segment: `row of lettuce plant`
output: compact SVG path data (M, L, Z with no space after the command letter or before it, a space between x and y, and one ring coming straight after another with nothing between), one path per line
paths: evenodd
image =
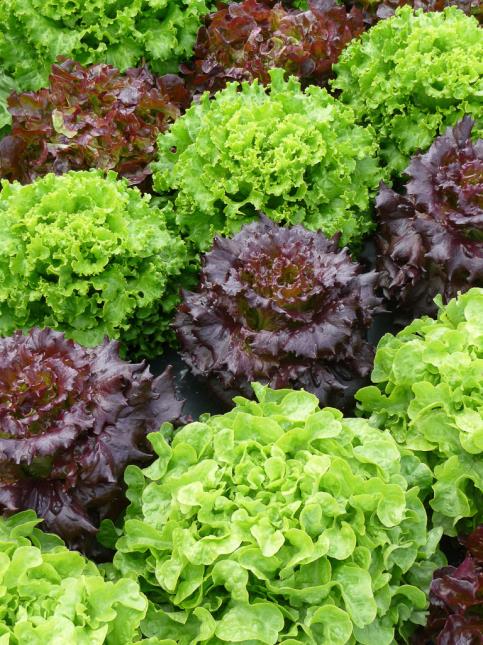
M333 0L288 0L282 4L267 0L246 0L240 3L216 3L212 0L167 0L161 3L150 0L105 0L11 0L0 7L1 32L0 37L0 130L10 122L6 100L11 91L31 91L46 86L51 66L58 56L67 56L84 65L103 63L114 65L122 71L146 61L154 73L163 74L181 71L193 91L220 89L226 81L267 77L267 67L283 67L312 83L325 83L343 47L366 28L394 14L396 8L406 4L433 13L453 4L468 15L474 14L481 22L483 15L478 0L350 0L340 6ZM460 37L454 32L454 43Z
M468 8L467 4L425 14L407 7L362 34L362 18L358 8L347 9L325 0L314 3L307 12L248 0L231 4L210 16L200 31L193 60L185 59L180 77L169 75L153 78L144 68L129 69L130 65L117 65L127 78L108 67L91 62L114 63L115 56L104 55L107 49L99 44L95 55L84 57L62 37L52 38L49 29L61 29L63 9L71 17L67 19L71 38L75 21L83 21L79 3L66 1L45 3L34 0L15 0L2 6L4 28L0 36L1 98L3 116L0 125L7 127L10 122L22 141L32 148L26 158L42 172L47 149L35 165L41 140L53 136L50 164L60 152L59 143L75 145L74 137L85 146L86 127L96 125L107 149L114 149L104 158L90 159L70 158L70 168L93 162L113 170L120 143L132 151L134 163L148 165L154 130L161 131L189 102L190 98L207 90L212 93L224 88L229 81L270 83L270 68L280 68L300 79L304 87L311 85L325 86L353 109L357 124L374 126L385 164L399 174L414 151L427 148L434 137L465 114L479 115L478 89L481 60L481 32L474 17L467 17L460 9ZM129 6L129 18L117 5L122 0L110 0L109 6L95 2L85 8L85 16L98 35L104 33L100 23L108 18L111 47L118 20L127 31L130 19L142 12L144 28L153 28L157 20L146 13L147 0ZM32 58L21 46L24 36L33 51L48 44L57 54ZM78 66L53 66L58 56L76 59ZM144 52L144 59L154 73L159 74L155 56ZM111 119L119 128L114 128L101 117L114 101ZM139 136L132 125L133 111L141 123ZM203 12L203 2L187 2L191 9ZM157 33L159 49L167 42L161 28ZM93 44L91 29L86 27L80 31ZM189 22L194 12L183 11L182 20ZM55 164L58 173L66 170L60 159ZM27 22L21 35L17 31L23 20ZM122 131L109 143L108 134ZM140 29L130 31L136 37L143 37ZM121 52L129 58L129 49L125 44ZM175 19L175 10L165 20ZM30 175L27 169L23 176L27 181ZM132 169L125 168L127 175L133 175ZM139 63L141 56L134 57L133 62ZM54 120L48 117L55 109Z
M145 68L122 75L104 64L86 68L67 60L54 67L50 88L12 97L13 133L1 140L3 169L8 177L29 185L4 180L0 198L2 215L0 273L0 332L6 334L36 326L57 328L77 341L94 346L106 335L121 342L134 355L154 356L172 335L169 326L179 299L179 286L194 287L201 252L209 250L216 235L232 235L262 214L281 225L298 225L333 237L356 253L375 224L369 210L376 197L378 290L403 323L423 313L434 313L433 298L440 292L446 300L483 281L481 197L483 154L476 101L483 48L482 32L474 19L453 8L441 13L413 13L408 7L390 19L381 22L343 50L336 82L342 89L341 100L312 85L303 90L295 77L285 81L283 69L269 70L270 83L231 83L211 99L207 93L180 117L188 102L187 93L176 77L155 78ZM408 183L377 187L382 177L391 178L379 155L395 146L401 154L415 149L419 134L409 147L385 139L387 132L397 132L393 107L381 101L362 125L349 92L366 70L372 87L375 76L394 86L390 96L407 107L407 118L398 110L406 134L419 124L430 136L465 112L475 112L476 123L467 117L436 139L427 153L414 155L407 170ZM419 66L427 48L432 62L417 81L399 64ZM444 81L441 102L435 95L440 66L454 73L453 84ZM258 315L254 331L272 331L285 325L279 315L275 324ZM304 323L315 323L318 304L305 294ZM368 300L363 320L342 323L348 329L369 326L371 305ZM153 185L159 195L141 197L128 183L145 187ZM384 37L391 45L398 36L392 59L377 45ZM308 276L320 273L309 255L303 259ZM290 251L278 250L276 241L270 253L288 263ZM240 314L230 305L229 326L236 327ZM252 377L268 379L261 364ZM119 181L113 173L100 174L111 167L127 180ZM304 357L317 358L317 342ZM357 93L357 100L369 95L367 88ZM424 101L415 99L415 82ZM199 289L210 289L205 276ZM333 356L340 337L328 350ZM282 278L290 283L290 270Z
M366 213L370 192L367 183L377 183L377 164L370 156L349 159L348 150L359 139L358 157L371 136L360 126L331 128L329 116L344 114L333 99L300 92L295 81L284 82L275 71L271 95L254 83L238 93L234 84L211 101L190 109L163 138L153 180L161 191L169 180L178 187L174 207L133 188L110 171L70 171L60 176L50 173L27 185L4 180L0 198L2 225L0 232L0 332L4 335L38 326L58 329L77 342L93 347L105 337L119 339L128 354L155 357L173 335L171 322L180 299L179 288L195 287L200 250L210 248L217 233L231 234L247 221L256 220L258 209L267 214L263 221L246 226L231 239L217 238L211 251L204 256L200 284L196 292L185 291L175 325L189 363L203 377L222 376L222 385L243 392L250 380L263 380L279 387L301 385L316 392L325 403L338 388L337 382L368 375L372 353L365 342L365 333L383 300L405 323L420 314L435 314L434 296L441 294L446 302L457 293L483 283L481 192L483 172L483 140L471 141L472 122L468 117L435 141L427 153L412 157L407 185L398 192L382 184L375 203L380 225L376 238L378 271L371 273L340 246L360 244L363 230L374 226ZM282 136L284 127L268 132L274 118L285 113L287 129L295 119L298 147L314 158L313 172L298 195L293 195L295 176L278 170L283 158L300 167L300 158L291 159L294 147ZM260 109L260 118L250 130L256 144L240 147L217 123L227 104L234 120L249 118ZM253 151L254 164L241 175L235 150ZM224 146L200 146L204 136L216 129ZM286 191L279 207L270 209L270 201ZM272 221L289 224L301 218L304 225L284 228ZM241 197L241 188L253 184L248 196ZM314 121L318 109L327 120ZM253 103L250 110L244 102L247 95ZM278 171L280 184L272 183ZM326 150L327 161L317 151ZM279 147L271 138L281 138ZM261 162L272 158L272 166Z
M0 639L6 644L55 644L68 633L74 643L174 645L216 644L251 641L268 645L334 644L389 645L398 642L472 643L481 631L483 490L482 451L483 289L475 288L440 308L437 319L421 317L396 336L386 334L377 350L371 386L358 391L359 417L353 419L330 407L321 407L317 397L307 392L253 385L256 400L236 397L234 410L219 416L205 415L177 430L163 420L179 419L180 407L169 386L169 374L154 380L143 366L120 362L113 342L88 351L50 329L1 340L1 383L0 413L2 417L0 503L10 517L0 520ZM459 531L469 552L464 562L448 566L439 545L442 535L453 536ZM113 549L113 563L97 566L65 548L59 538L39 530L33 507L44 520L41 524L99 560ZM123 517L117 517L123 506L123 473L129 505ZM429 590L430 612L426 628Z

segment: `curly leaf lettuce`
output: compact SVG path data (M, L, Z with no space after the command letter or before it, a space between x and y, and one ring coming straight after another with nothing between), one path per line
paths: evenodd
M245 0L222 6L205 21L205 26L199 31L194 52L194 60L190 63L181 65L180 69L194 95L207 90L212 93L226 86L226 82L258 79L263 83L270 83L269 69L276 67L285 69L287 73L299 77L304 85L312 84L324 86L332 74L332 66L348 42L362 33L364 27L362 11L354 7L349 11L334 0L310 1L308 10L285 9L281 3L272 4L255 0Z
M270 70L271 84L267 89L258 83L229 84L211 100L206 94L164 133L158 137L159 160L152 164L155 190L167 197L174 196L178 226L198 250L208 250L215 234L230 235L238 231L242 225L257 218L259 210L280 224L302 224L311 230L322 230L328 237L341 231L341 245L356 244L374 227L368 209L381 177L375 158L376 146L371 129L355 125L352 110L334 99L323 89L311 85L304 93L294 76L285 82L283 69Z
M411 621L422 622L432 571L439 556L430 562L439 540L439 531L427 533L426 514L416 487L408 488L401 474L403 458L394 439L360 419L346 419L334 408L319 409L317 397L303 391L275 390L254 384L257 402L237 397L235 409L224 416L206 417L177 431L170 446L166 441L170 427L148 436L159 458L148 468L128 467L126 477L130 502L122 535L118 541L113 565L120 574L138 579L151 604L141 629L146 638L161 634L175 645L214 644L242 642L292 645L329 643L339 645L350 643L391 645L397 630L404 639L411 630Z
M322 404L349 411L354 404L354 394L368 379L373 364L374 350L366 341L366 333L381 302L374 292L378 274L364 271L362 265L352 261L347 249L340 249L336 238L329 240L322 233L309 231L300 226L284 228L265 218L242 228L232 239L216 238L212 250L204 256L199 288L196 292L184 291L173 325L181 345L183 358L194 373L207 379L216 393L229 407L234 393L252 397L251 382L256 380L277 388L304 389L316 395Z
M447 566L434 572L430 590L430 610L426 629L417 634L417 642L426 645L430 645L435 642L442 645L456 643L463 645L479 642L483 633L483 525L479 525L469 536L460 537L460 543L467 547L466 557L456 566Z
M152 459L145 434L159 428L164 421L177 421L182 411L182 403L176 399L170 369L155 379L144 363L132 364L118 359L118 343L105 340L102 345L89 350L67 339L59 331L34 328L25 336L18 332L10 337L0 339L0 513L11 513L29 508L34 509L43 520L43 527L61 536L69 547L94 555L98 549L94 537L101 520L107 517L116 518L125 506L123 476L126 466L131 463L146 465Z
M483 288L474 288L440 308L437 320L426 317L416 320L396 336L388 334L380 341L376 354L372 380L376 384L360 390L356 395L362 412L376 426L390 431L400 446L413 450L434 475L434 484L424 492L430 497L434 526L442 526L449 535L472 528L483 520Z
M161 77L154 77L146 66L128 69L123 75L116 68L103 64L84 66L62 57L52 67L49 77L49 87L35 92L15 93L8 98L8 109L12 117L12 136L0 140L0 177L29 183L49 172L61 174L71 170L82 170L92 168L116 171L119 175L128 179L130 185L140 185L142 190L149 191L151 186L149 164L155 156L157 135L167 127L189 103L189 94L178 76L169 74Z
M405 187L405 194L397 193L382 184L376 203L379 226L375 240L377 252L377 265L380 272L380 287L396 314L397 320L406 322L423 314L434 315L438 310L433 298L439 293L445 303L458 294L483 283L483 138L473 142L471 138L473 121L466 116L462 121L434 141L426 154L414 156L405 172L409 179Z
M57 645L64 642L79 645L131 645L139 634L139 625L146 612L147 602L135 581L123 579L113 582L105 581L96 566L78 553L69 551L56 536L44 533L35 527L40 522L33 511L25 511L6 519L0 518L0 637L1 645Z
M455 6L468 15L474 15L481 22L483 18L483 8L479 0L344 0L345 5L351 7L355 6L363 10L365 24L370 27L380 20L389 18L394 15L395 11L401 6L408 5L416 9L422 9L429 12L442 11L449 6Z
M441 12L424 13L421 9L415 12L409 7L403 7L390 19L384 20L347 46L335 66L336 76L333 87L341 92L341 100L353 109L357 120L363 124L370 123L376 131L383 158L390 172L401 173L407 165L410 156L416 152L426 150L436 136L467 114L476 119L475 138L483 131L481 96L483 88L483 33L475 18L466 16L455 7L450 7Z
M29 185L23 186L16 182L3 181L0 196L0 335L7 335L18 329L27 330L34 326L60 329L68 337L88 346L99 344L106 335L113 339L120 338L137 352L145 354L165 341L171 313L178 301L178 285L173 280L185 266L186 254L184 243L169 233L161 211L150 205L148 196L142 197L138 190L128 188L126 180L118 181L112 172L105 176L99 171L72 171L60 176L49 174Z

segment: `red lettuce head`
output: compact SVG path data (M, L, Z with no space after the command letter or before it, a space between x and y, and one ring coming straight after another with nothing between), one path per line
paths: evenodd
M426 628L415 635L414 640L414 645L424 645L432 643L436 645L478 645L482 642L483 626L483 524L467 537L460 540L468 549L466 557L459 566L448 566L435 571L430 589L430 610Z
M266 85L270 82L269 70L275 67L283 68L290 74L299 77L304 84L324 85L331 76L332 65L337 61L342 50L351 39L362 33L364 27L362 13L359 9L354 8L348 11L333 0L311 0L307 11L285 8L279 3L272 6L256 0L246 0L224 6L208 17L206 26L199 29L194 60L190 65L183 65L179 68L185 76L187 84L195 94L206 90L214 92L225 87L227 82L258 79Z
M205 255L198 293L185 292L174 325L182 347L183 357L195 374L208 378L225 400L235 393L252 396L250 382L260 381L276 388L294 387L303 388L316 394L323 403L346 408L354 391L365 379L372 367L373 351L365 340L365 333L380 302L374 295L375 272L363 273L360 265L352 262L347 249L339 250L337 238L329 240L321 233L309 231L300 226L283 228L264 218L261 222L247 225L232 239L216 238L212 251Z
M402 322L426 314L435 315L436 307L432 299L440 293L445 303L461 292L483 284L483 140L471 141L473 122L466 116L461 122L436 139L427 153L413 158L406 172L410 179L406 186L405 195L401 195L383 185L376 202L380 226L376 241L378 252L378 267L381 272L381 284L385 296L394 306Z
M370 27L380 20L393 16L398 8L406 5L410 5L415 9L422 9L425 11L443 11L446 7L455 6L468 15L474 15L481 23L483 19L483 13L481 0L382 0L378 1L370 0L345 0L344 4L350 8L355 6L363 11L365 24Z
M163 422L176 420L181 413L182 403L176 400L170 371L154 379L145 364L131 364L118 358L118 343L106 341L96 348L84 348L57 331L34 328L27 336L17 331L13 336L0 339L0 512L11 513L31 508L43 519L42 527L61 536L70 547L86 551L92 547L94 536L102 519L116 517L124 507L123 473L127 465L132 463L145 464L152 458L146 436L148 432L157 431Z
M12 133L0 146L3 159L0 163L0 176L27 184L49 172L61 174L71 170L98 168L115 171L132 185L144 184L148 188L150 175L149 164L155 157L157 135L166 129L189 103L189 95L181 79L173 74L155 78L146 67L128 69L124 74L109 65L101 64L85 67L71 60L60 58L58 64L53 65L48 87L35 92L13 93L8 100L8 108L12 116Z

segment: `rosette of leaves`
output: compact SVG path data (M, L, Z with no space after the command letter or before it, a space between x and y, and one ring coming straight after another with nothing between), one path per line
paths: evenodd
M174 200L177 224L196 249L209 250L215 234L230 235L238 231L243 224L257 219L260 211L280 224L302 224L311 230L321 230L329 237L341 231L341 245L358 244L373 225L368 208L382 174L375 158L377 149L371 129L355 125L352 111L333 98L322 88L311 86L303 92L294 76L285 82L283 69L269 71L272 80L268 89L256 82L239 84L231 83L211 100L206 94L158 138L159 160L153 164L154 189Z
M274 391L256 384L257 403L238 397L235 409L224 416L207 417L176 432L171 446L164 440L170 429L148 436L159 458L145 471L131 465L125 473L130 501L122 536L118 539L114 565L121 575L136 578L151 602L141 630L146 637L162 634L170 645L193 645L201 641L211 645L244 641L274 645L278 643L343 645L353 643L393 644L396 631L404 639L411 630L411 621L421 621L432 572L442 556L433 556L439 537L438 531L427 532L426 514L416 488L407 488L401 473L402 457L393 438L360 419L344 419L337 409L320 409L315 395L289 390Z
M458 532L469 532L483 520L483 289L474 288L440 308L437 320L426 317L416 320L396 336L388 334L382 338L377 349L372 376L373 385L362 389L356 394L362 413L376 426L390 431L400 446L414 451L420 462L407 472L410 482L418 474L430 470L433 478L432 486L422 486L422 494L428 499L434 525L443 527L446 534L454 535Z
M356 8L349 10L332 0L312 0L306 11L284 8L280 3L271 7L256 0L245 0L240 3L232 3L210 15L198 34L193 62L180 68L193 92L198 93L208 90L212 93L225 87L227 82L258 79L265 84L270 82L269 69L277 67L300 78L304 85L312 84L325 85L331 74L332 66L347 43L362 32L364 28L362 12Z
M50 172L61 174L69 170L82 170L92 168L116 171L119 175L127 178L130 184L143 184L149 188L149 164L154 157L156 137L179 115L189 102L189 95L180 78L172 74L155 78L146 67L128 69L122 76L115 67L102 64L85 67L68 59L63 59L53 66L49 79L49 87L36 92L14 93L8 98L8 109L13 118L11 141L0 143L0 150L5 152L0 161L0 176L27 183Z
M392 17L397 9L402 6L408 5L416 9L421 9L425 11L442 11L449 6L455 6L466 14L475 16L481 22L483 18L483 10L480 0L378 0L344 0L344 4L350 8L355 7L360 8L364 13L364 21L366 25L371 26L380 20Z
M66 56L84 65L101 62L113 65L123 71L145 60L155 74L176 72L179 62L190 58L202 17L215 4L206 0L78 0L11 0L0 3L0 112L0 129L11 122L5 102L11 91L31 91L47 85L51 66L59 56Z
M467 114L474 117L477 122L473 134L476 138L482 131L481 94L483 87L483 33L475 18L465 15L455 7L448 7L442 12L425 12L405 6L397 10L395 16L381 22L348 45L334 67L336 73L333 88L341 91L340 99L354 110L357 121L362 124L370 123L377 134L382 157L390 172L397 174L404 170L412 154L427 150L436 136Z
M89 346L99 344L107 334L112 340L121 337L124 347L130 345L132 352L146 355L159 349L166 338L171 316L179 299L177 281L186 261L185 244L168 231L162 211L150 205L148 196L141 196L138 190L128 188L125 180L119 182L111 171L105 176L99 171L72 171L60 176L49 174L26 186L4 180L0 194L1 225L0 230L0 334L7 335L18 329L28 330L33 326L58 328L76 341Z
M483 525L481 525L470 534L459 540L467 549L466 558L457 566L448 566L435 571L430 589L430 610L426 629L418 633L414 639L414 645L429 645L433 643L440 645L449 645L456 643L463 645L477 644L481 639L483 632Z
M40 521L32 510L14 515L8 519L0 518L0 550L2 594L0 600L0 642L6 645L54 645L61 643L100 645L132 645L139 635L139 625L146 612L147 602L135 581L122 579L115 582L105 581L97 567L78 553L69 551L57 536L44 533L35 527Z
M47 329L34 329L25 336L18 332L0 341L0 512L13 513L32 507L44 521L43 526L61 536L70 547L85 550L95 550L93 538L102 519L117 517L124 505L123 472L129 463L147 464L152 456L146 438L147 432L158 430L163 422L177 420L181 413L182 403L176 400L170 370L155 379L144 364L131 364L118 358L118 343L105 341L102 345L89 349L68 340L59 332Z
M347 249L340 250L336 239L329 240L323 234L308 231L299 225L290 229L280 227L265 218L259 223L248 224L233 239L215 238L213 250L204 257L199 290L195 292L183 292L183 298L174 322L174 327L181 345L183 357L194 373L208 379L222 398L229 403L234 392L250 396L250 382L258 380L277 388L292 387L303 388L316 394L322 403L342 408L351 406L354 392L362 385L372 369L373 349L365 340L365 335L380 301L374 294L375 272L363 273L362 266L352 261Z
M441 293L444 303L473 286L483 286L483 138L473 143L471 139L472 120L466 117L456 126L448 129L445 135L437 138L426 154L414 156L406 172L409 177L403 196L383 185L376 202L379 224L376 240L380 281L385 297L393 306L402 321L425 314L435 315L437 308L433 298Z

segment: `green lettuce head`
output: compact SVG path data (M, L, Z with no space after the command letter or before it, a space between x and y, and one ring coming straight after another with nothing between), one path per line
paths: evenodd
M450 7L441 12L424 13L421 9L415 12L408 6L397 11L394 17L381 21L358 39L351 42L343 52L335 68L337 76L332 86L341 91L341 100L352 107L358 121L363 124L370 123L377 133L382 156L390 171L400 173L407 165L411 154L428 149L434 138L469 113L478 122L473 134L476 139L483 129L481 97L483 89L483 32L475 18L469 17L455 7Z
M437 320L426 317L416 320L396 336L388 334L379 342L372 379L375 385L361 389L356 396L363 414L369 416L371 424L390 431L401 447L414 451L421 460L419 470L430 468L434 476L432 489L423 487L433 511L433 525L442 526L448 535L469 531L483 521L483 288L474 288L440 308ZM408 474L410 479L418 469L412 469Z
M340 412L331 408L320 409L317 397L303 391L273 390L254 384L258 402L237 398L234 410L222 416L206 416L176 432L170 446L164 438L170 434L169 426L149 436L158 458L147 470L129 466L125 475L132 506L128 508L123 535L118 539L114 565L121 574L138 579L151 604L141 629L145 637L164 636L163 645L220 645L239 642L268 645L332 644L391 645L398 630L403 640L411 630L411 622L423 622L431 573L440 555L431 560L441 533L427 531L425 511L416 487L409 489L402 473L403 458L392 435L372 427L364 419L344 419Z
M105 581L96 566L78 553L68 550L57 536L44 533L35 527L40 521L33 511L25 511L6 519L0 519L0 644L5 645L55 645L62 643L77 645L131 645L139 635L139 625L146 612L147 602L135 581L123 579L113 582Z
M46 85L51 65L59 55L67 56L84 65L99 62L109 63L123 71L144 59L154 73L176 72L179 61L190 58L202 17L215 5L211 0L9 0L0 3L0 128L11 121L6 108L7 95L13 90L22 91L35 90Z
M120 340L139 353L154 352L166 337L171 315L178 301L178 280L186 259L185 244L168 232L162 211L150 205L148 196L142 197L138 190L128 188L126 180L118 181L112 171L105 176L99 171L72 171L60 176L49 174L29 185L3 181L0 198L0 335L9 335L18 329L27 330L34 326L60 329L67 337L87 346L99 345L105 336Z
M272 81L268 89L257 83L230 84L212 100L206 95L173 124L170 130L158 138L159 160L152 165L155 190L166 195L174 194L177 223L197 249L207 250L216 234L230 235L238 231L242 225L257 218L259 211L281 224L302 224L311 230L321 230L329 236L341 231L341 244L357 244L374 225L367 209L382 175L375 160L376 147L371 129L355 125L352 110L333 98L323 89L313 86L302 92L299 81L292 77L285 82L283 69L270 71Z

